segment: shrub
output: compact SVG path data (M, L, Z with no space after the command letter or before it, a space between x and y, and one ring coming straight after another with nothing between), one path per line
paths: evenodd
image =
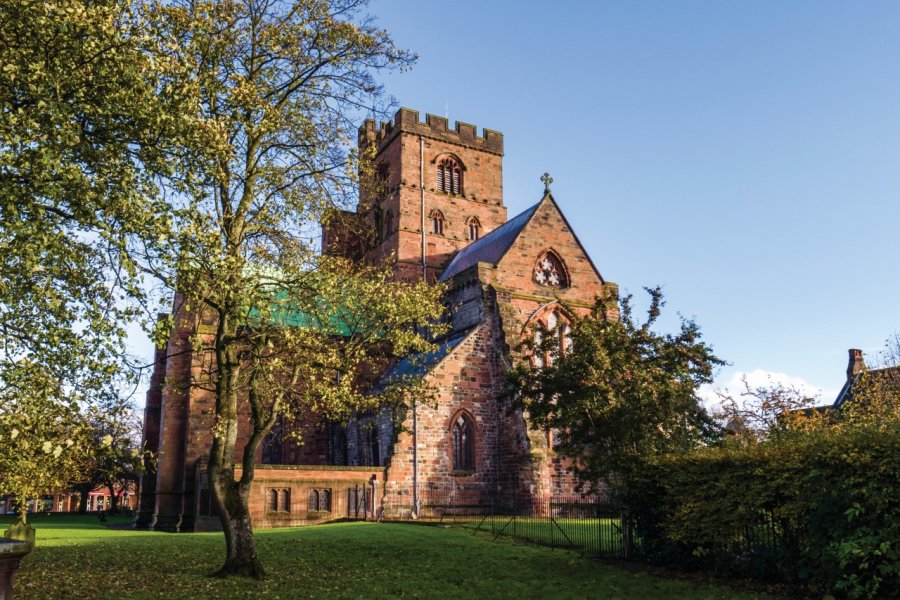
M632 465L624 478L624 493L636 522L644 551L650 559L689 568L709 568L728 575L774 579L804 585L816 591L836 593L851 598L876 598L900 590L900 423L847 425L812 431L788 433L758 444L703 449L686 455L650 457Z

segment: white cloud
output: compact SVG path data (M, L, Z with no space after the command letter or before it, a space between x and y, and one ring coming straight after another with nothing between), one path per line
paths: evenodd
M717 393L718 391L738 398L745 389L744 382L745 378L751 388L779 385L786 387L791 387L808 396L817 398L815 404L830 404L840 390L826 390L807 381L801 377L779 372L774 372L758 369L748 372L740 371L734 373L724 384L704 385L698 390L698 394L708 409L715 409L722 403Z

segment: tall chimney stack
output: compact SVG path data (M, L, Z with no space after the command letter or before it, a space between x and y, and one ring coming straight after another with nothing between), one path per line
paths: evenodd
M861 349L848 349L849 357L847 372L847 377L848 381L852 381L859 374L866 369L866 368Z

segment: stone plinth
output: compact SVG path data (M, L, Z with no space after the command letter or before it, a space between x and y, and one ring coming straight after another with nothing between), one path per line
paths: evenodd
M11 539L6 537L0 537L0 600L12 600L13 596L13 586L15 578L15 574L19 566L21 559L32 550L33 544L24 541Z

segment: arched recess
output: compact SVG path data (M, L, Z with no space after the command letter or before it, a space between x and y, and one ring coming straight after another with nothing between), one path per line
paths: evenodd
M558 252L549 247L538 255L533 267L533 281L540 286L561 289L567 288L571 285L571 281L568 269Z

